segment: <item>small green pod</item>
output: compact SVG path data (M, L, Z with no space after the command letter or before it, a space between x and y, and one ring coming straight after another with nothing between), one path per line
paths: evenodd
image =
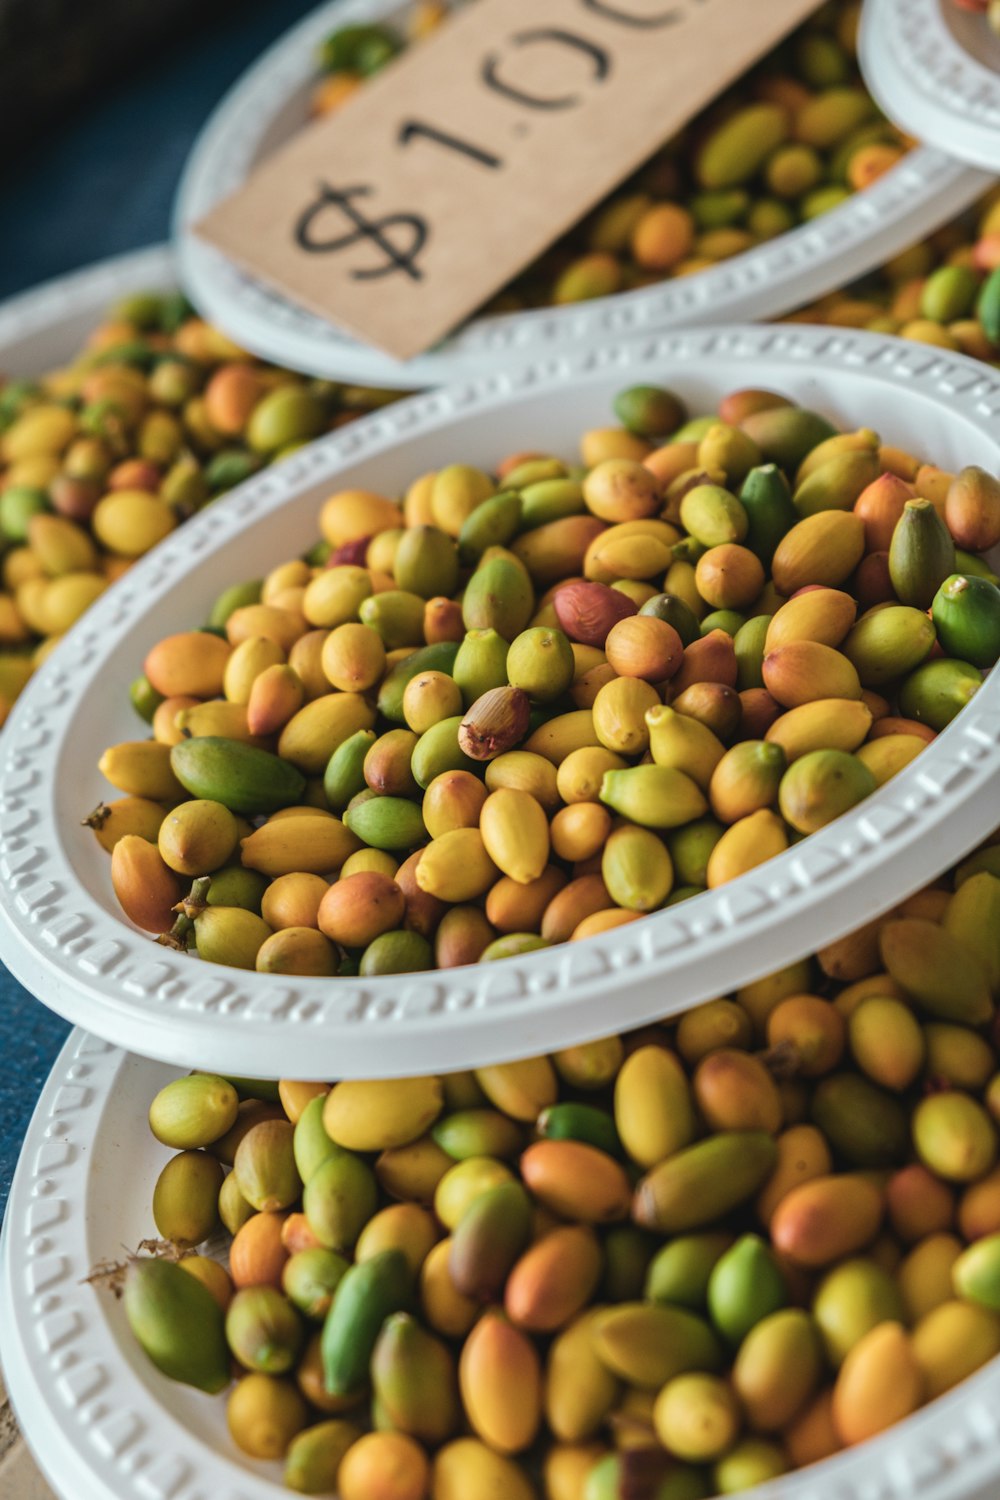
M302 1199L303 1211L311 1229L324 1247L343 1253L350 1252L365 1224L375 1211L377 1200L377 1187L374 1175L366 1162L353 1152L334 1146L332 1154L316 1167L306 1181Z
M351 735L336 748L330 758L323 776L323 790L326 801L331 810L341 814L352 799L365 788L364 762L369 750L376 741L377 736L374 730L362 729Z
M876 453L869 449L843 451L820 463L797 487L793 496L794 507L801 518L826 510L851 510L862 491L879 477L882 470Z
M837 1153L854 1167L877 1168L898 1165L905 1160L909 1145L909 1129L906 1109L893 1095L857 1074L844 1072L830 1075L820 1080L812 1100L810 1118L827 1138Z
M619 1225L610 1229L603 1239L604 1269L599 1298L612 1304L640 1300L643 1296L649 1268L657 1246L656 1238L631 1225Z
M652 1258L646 1279L644 1294L647 1300L658 1303L670 1303L701 1312L707 1305L708 1288L714 1268L733 1243L733 1235L723 1231L705 1231L700 1233L679 1235L669 1240Z
M535 607L534 591L528 574L522 563L511 554L496 554L483 561L470 578L463 597L463 621L467 631L493 629L506 640L511 640L528 626Z
M217 1075L201 1073L175 1079L163 1087L152 1100L148 1114L149 1125L154 1137L163 1144L176 1150L189 1150L210 1145L228 1132L236 1121L239 1108L239 1095L231 1082Z
M796 471L809 452L827 439L838 435L837 430L828 419L809 409L796 406L783 406L770 408L750 413L740 423L741 428L751 436L763 453L765 462L777 465L788 473Z
M679 397L665 388L652 385L638 385L622 390L616 395L612 404L615 415L625 428L639 436L664 438L677 431L685 417L685 408Z
M287 1119L266 1119L251 1127L237 1144L233 1164L233 1170L242 1196L258 1211L275 1211L287 1208L298 1199L302 1189L302 1182L295 1164L293 1142L295 1129Z
M962 1253L952 1267L952 1282L956 1296L1000 1312L1000 1234L992 1234L979 1239Z
M457 547L454 540L435 525L412 526L404 530L397 546L393 563L393 574L399 589L416 595L425 600L439 596L451 596L457 588L459 567Z
M704 817L667 832L667 844L674 865L675 879L684 886L690 888L703 888L707 886L707 866L712 851L725 831L723 825L713 817Z
M500 1182L473 1197L454 1229L448 1260L449 1274L454 1285L462 1295L484 1302L494 1300L500 1296L509 1271L531 1239L532 1204L520 1182Z
M647 828L670 829L704 816L708 809L706 799L696 783L683 773L668 767L653 765L640 765L624 769L605 772L602 780L600 800L631 821Z
M461 1416L454 1357L445 1343L428 1332L408 1312L394 1312L383 1324L372 1353L371 1376L375 1401L391 1427L430 1445L440 1444L458 1428Z
M397 930L380 934L367 947L362 955L358 973L363 976L417 972L433 968L433 950L428 940L419 933L409 930Z
M312 1247L293 1253L282 1269L282 1289L293 1306L304 1316L314 1321L322 1321L328 1311L335 1291L349 1267L349 1262L333 1250L323 1247Z
M723 1366L723 1352L716 1334L705 1320L681 1307L667 1304L637 1302L620 1304L598 1314L594 1326L593 1345L603 1364L614 1374L634 1385L647 1389L657 1389L677 1375L691 1371L716 1371Z
M435 777L448 770L466 770L474 772L480 769L479 764L464 753L459 744L458 732L463 720L461 714L440 720L422 734L413 750L410 766L413 776L419 787L426 790Z
M231 864L213 872L205 901L210 906L224 906L239 907L260 916L263 895L271 880L260 872Z
M413 678L426 671L439 671L451 676L459 648L457 643L450 641L441 641L419 648L393 666L384 678L379 689L377 703L379 713L386 718L401 725L406 724L402 705L405 688Z
M1000 996L1000 880L986 869L971 875L957 888L945 912L943 929L979 960L992 994Z
M1000 586L1000 575L993 571L984 559L960 548L956 547L955 558L955 564L956 572L962 575L984 578L996 585Z
M769 154L789 136L790 122L788 112L780 105L768 102L759 102L745 105L729 116L705 138L697 155L695 171L699 185L704 189L716 190L742 186L752 178Z
M511 641L506 661L507 678L510 686L524 690L535 703L547 703L560 698L567 692L573 681L575 673L575 658L568 638L559 628L536 626L522 632Z
M700 624L700 633L703 637L715 630L721 630L734 639L741 627L747 623L745 616L737 611L730 609L720 609L712 612L704 617Z
M741 1494L787 1473L789 1469L789 1462L781 1444L761 1438L747 1437L742 1439L723 1457L716 1462L712 1470L711 1490L720 1496Z
M323 1126L323 1114L326 1096L321 1094L311 1099L302 1111L294 1128L293 1151L296 1166L303 1183L307 1184L318 1168L330 1157L334 1156L339 1149L331 1139Z
M368 1378L371 1357L383 1322L393 1313L405 1310L413 1295L412 1275L405 1256L398 1249L382 1251L370 1259L350 1268L337 1288L320 1337L325 1390L332 1396L348 1396L362 1389Z
M949 656L964 660L977 667L987 669L993 666L1000 655L1000 588L985 578L952 574L942 584L934 598L932 606L933 623L942 647Z
M764 1318L788 1305L789 1297L785 1280L768 1245L757 1235L745 1234L724 1253L712 1270L707 1289L708 1310L714 1325L731 1344L738 1345L752 1328Z
M266 1374L282 1374L292 1369L304 1339L304 1329L299 1315L286 1296L271 1285L243 1287L235 1293L227 1309L225 1327L227 1341L234 1356L246 1369Z
M504 483L509 489L521 493L525 487L538 482L569 477L571 472L563 462L555 458L528 458L519 463L504 476Z
M194 798L220 802L232 812L255 815L272 812L301 802L306 786L305 777L299 769L283 758L244 742L218 736L200 736L182 740L170 749L170 763L174 776Z
M908 1322L903 1301L897 1280L874 1260L858 1257L843 1262L828 1273L818 1287L813 1299L812 1314L817 1325L830 1363L838 1369L851 1350L872 1329L882 1322Z
M644 1227L667 1234L702 1228L723 1217L756 1193L773 1170L778 1157L774 1137L759 1131L722 1132L678 1152L652 1169L638 1182L633 1203L633 1219Z
M616 905L630 911L647 912L657 909L669 894L673 884L673 867L669 852L663 840L649 829L627 826L614 830L605 843L601 863L601 873L609 893Z
M837 750L818 750L806 753L792 763L781 778L778 800L782 816L798 833L809 834L825 826L875 791L877 784L872 773L856 756Z
M169 1378L214 1395L225 1388L231 1380L230 1354L225 1335L225 1318L219 1302L197 1278L182 1270L177 1263L162 1259L150 1258L131 1261L125 1283L124 1309L132 1333L155 1366Z
M545 480L528 485L521 491L522 511L522 530L529 530L570 515L583 514L586 510L582 484L577 480L563 477Z
M988 339L994 344L1000 343L1000 267L996 267L989 275L983 285L976 303L976 316Z
M345 810L343 819L347 828L371 848L389 851L412 849L425 842L428 836L419 804L401 796L385 796L375 795L365 800L357 800Z
M230 1235L235 1235L245 1222L254 1216L255 1210L244 1200L234 1177L231 1172L223 1181L218 1198L218 1217Z
M424 644L423 626L425 599L418 594L407 590L398 589L381 591L362 600L358 610L359 619L378 633L387 651Z
M213 1156L201 1151L185 1151L173 1157L161 1171L154 1188L152 1203L153 1219L160 1237L186 1249L199 1244L210 1236L219 1224L218 1202L223 1180L223 1167Z
M308 1427L293 1438L285 1454L283 1480L285 1487L293 1492L315 1495L331 1494L335 1490L337 1473L348 1450L362 1435L362 1428L344 1419L331 1419Z
M487 549L494 546L504 547L516 537L522 528L522 500L520 494L508 489L486 499L471 512L462 524L458 537L458 549L461 562L467 565L476 563Z
M141 675L131 682L129 689L129 696L133 707L139 716L147 723L152 723L156 710L164 700L164 696L155 690L145 675Z
M474 1108L449 1113L435 1123L431 1130L432 1139L454 1160L460 1161L475 1157L488 1156L503 1160L516 1156L525 1145L524 1132L518 1123L499 1111L485 1108Z
M538 950L549 946L548 941L536 933L508 933L496 938L483 949L479 957L479 962L491 962Z
M899 692L899 710L903 716L915 719L938 731L943 730L969 702L982 685L982 676L979 670L964 661L951 658L938 658L924 663L908 675Z
M487 691L508 685L506 666L510 644L492 628L483 630L469 630L458 648L451 674L462 692L464 704L467 708Z
M205 961L250 970L255 968L257 955L264 942L273 934L270 926L254 913L241 907L208 906L194 918L195 941L199 957Z
M741 692L763 687L763 664L767 631L773 617L769 614L762 614L745 621L735 632L733 642L737 665L737 690Z
M596 1106L570 1101L565 1101L549 1107L540 1114L536 1123L536 1129L541 1138L578 1140L591 1145L618 1158L623 1155L623 1149L612 1115Z
M920 317L942 324L948 324L967 317L971 314L980 284L980 278L971 266L956 264L940 266L927 277L921 290L920 305Z
M922 610L930 608L938 589L955 568L955 548L951 536L933 504L929 500L919 499L907 502L893 532L889 550L888 568L893 588L900 603Z
M224 628L230 616L238 609L260 603L263 582L262 578L232 585L219 595L210 611L207 624L215 628Z
M688 491L681 500L680 515L682 524L690 535L704 547L709 548L725 544L742 542L749 530L749 518L739 499L727 490L716 484L700 484Z
M839 649L855 667L863 687L877 689L915 669L928 656L935 643L935 626L923 611L904 605L887 605L863 616L851 629Z

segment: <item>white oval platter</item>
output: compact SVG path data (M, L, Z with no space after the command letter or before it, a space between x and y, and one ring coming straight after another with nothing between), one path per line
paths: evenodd
M898 125L961 161L995 174L1000 173L1000 37L990 29L983 14L963 10L951 0L865 0L859 44L859 59L869 92Z
M62 1500L289 1500L277 1464L254 1461L237 1451L225 1427L225 1401L168 1381L147 1361L129 1333L122 1306L108 1293L82 1281L101 1259L119 1259L153 1230L149 1205L156 1176L171 1153L154 1141L145 1123L149 1100L177 1071L129 1055L77 1029L64 1046L37 1105L21 1155L4 1223L0 1267L0 1314L5 1381L20 1424L43 1470ZM754 1489L754 1500L994 1500L1000 1483L1000 1358L955 1389L878 1439L814 1467Z
M882 336L792 325L672 333L542 362L402 401L312 444L202 511L140 562L88 612L25 689L0 740L0 954L17 977L64 1017L143 1055L240 1074L294 1077L396 1075L463 1067L530 1054L627 1028L731 989L852 928L935 876L994 825L1000 784L1000 673L994 673L969 708L903 773L847 815L736 882L596 938L471 968L364 979L279 978L217 966L159 947L124 921L110 887L110 860L79 820L109 791L95 767L105 746L146 732L130 706L126 689L150 647L165 634L202 622L221 588L303 550L315 539L319 505L332 490L358 485L398 494L412 476L455 460L491 467L515 447L575 455L580 431L606 422L615 390L644 380L672 385L696 411L730 389L759 384L780 390L852 427L863 424L949 468L972 462L1000 468L1000 374L967 358Z

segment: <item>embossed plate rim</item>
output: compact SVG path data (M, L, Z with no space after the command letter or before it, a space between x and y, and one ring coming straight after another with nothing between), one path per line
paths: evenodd
M101 1178L128 1179L142 1209L156 1172L169 1155L143 1128L150 1097L176 1071L132 1056L77 1029L68 1038L39 1097L16 1171L0 1244L0 1324L4 1329L4 1367L9 1393L25 1434L54 1488L68 1500L288 1500L277 1463L264 1465L237 1454L226 1433L223 1398L202 1395L160 1376L131 1341L120 1305L83 1279L101 1255L117 1256L136 1219L109 1216ZM1000 1357L955 1389L872 1442L755 1490L761 1500L992 1500L1000 1477Z
M103 597L34 678L1 738L3 800L0 833L0 951L14 973L60 1014L143 1054L250 1074L267 1069L288 1077L445 1069L528 1054L631 1025L706 998L836 936L930 878L981 836L982 805L1000 785L1000 673L971 707L914 765L852 813L742 880L616 933L479 968L365 980L284 980L215 967L157 948L81 886L63 847L67 824L56 829L52 780L71 712L115 648L116 631L134 628L191 573L190 559L252 539L248 517L276 513L353 463L404 462L411 443L461 442L465 424L486 423L499 455L504 408L521 403L515 426L531 417L567 439L579 403L641 374L721 384L769 381L803 393L863 388L862 403L923 393L923 418L977 439L979 460L996 463L1000 433L1000 374L960 356L876 335L793 325L692 331L575 354L405 401L331 435L258 476L185 525ZM894 438L908 431L902 414Z
M975 27L984 27L983 44L995 59L1000 53L1000 44L986 30L985 17L955 9L954 16L946 20L943 9L953 0L865 0L859 39L859 59L867 87L888 115L906 130L972 166L996 174L1000 166L1000 71L975 56Z

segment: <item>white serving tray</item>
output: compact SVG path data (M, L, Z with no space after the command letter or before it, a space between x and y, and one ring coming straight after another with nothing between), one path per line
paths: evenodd
M117 1259L153 1231L150 1203L155 1178L171 1153L155 1141L144 1124L150 1099L178 1070L136 1058L78 1030L70 1036L42 1092L20 1158L4 1223L0 1267L0 1326L5 1380L17 1417L41 1467L63 1500L289 1500L277 1464L252 1461L236 1449L225 1427L225 1397L210 1397L166 1379L145 1358L130 1334L120 1302L82 1280L102 1258ZM1000 1484L1000 1360L995 1360L959 1387L872 1442L753 1491L754 1500L995 1500Z
M88 335L118 298L142 290L163 291L176 289L177 279L172 252L167 245L157 245L100 261L82 269L53 279L0 303L0 376L12 378L37 377L71 359L82 347Z
M989 176L959 164L941 151L918 147L877 183L811 223L701 273L592 302L475 319L434 350L402 363L354 340L248 274L192 233L190 226L244 183L256 163L306 124L310 92L317 79L317 45L333 27L350 21L399 20L408 8L398 0L328 0L269 49L224 98L210 118L187 163L175 205L175 231L182 282L202 312L255 354L320 376L384 387L415 389L491 373L511 363L557 355L631 334L649 334L663 329L775 317L806 304L877 266L967 207L991 183Z
M873 334L789 325L672 333L551 360L415 397L335 432L240 486L169 537L101 598L32 679L0 737L0 954L16 976L62 1016L133 1051L173 1062L254 1076L263 1070L287 1077L399 1075L457 1068L536 1053L639 1024L727 991L854 927L926 882L972 846L990 823L1000 789L1000 673L994 673L968 710L893 782L819 833L732 884L593 939L459 970L365 979L280 978L217 966L158 946L124 920L111 890L109 858L79 819L110 791L95 767L106 745L145 734L126 692L148 649L165 634L202 622L222 588L303 550L315 539L319 505L332 490L358 485L398 494L413 475L455 460L491 467L512 449L541 449L573 458L581 430L607 422L614 393L625 385L655 380L676 388L696 411L735 387L774 387L852 427L864 424L946 466L1000 467L1000 374L961 356Z
M956 158L993 174L1000 173L1000 38L988 27L984 15L967 11L947 0L864 0L858 57L870 93L899 126Z

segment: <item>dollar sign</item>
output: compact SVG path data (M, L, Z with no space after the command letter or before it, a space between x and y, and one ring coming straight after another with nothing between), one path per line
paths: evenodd
M319 186L317 199L301 215L295 227L294 235L297 245L311 253L335 252L363 242L370 242L384 254L386 260L382 264L352 269L349 274L352 280L375 280L398 271L417 281L423 280L423 272L416 263L416 258L426 243L429 230L426 222L421 216L410 213L391 213L378 218L368 218L354 206L353 200L371 195L372 189L362 184L341 190L323 182ZM329 209L338 209L353 226L332 239L322 240L313 236L317 220ZM408 232L408 243L401 246L389 234L397 228Z

